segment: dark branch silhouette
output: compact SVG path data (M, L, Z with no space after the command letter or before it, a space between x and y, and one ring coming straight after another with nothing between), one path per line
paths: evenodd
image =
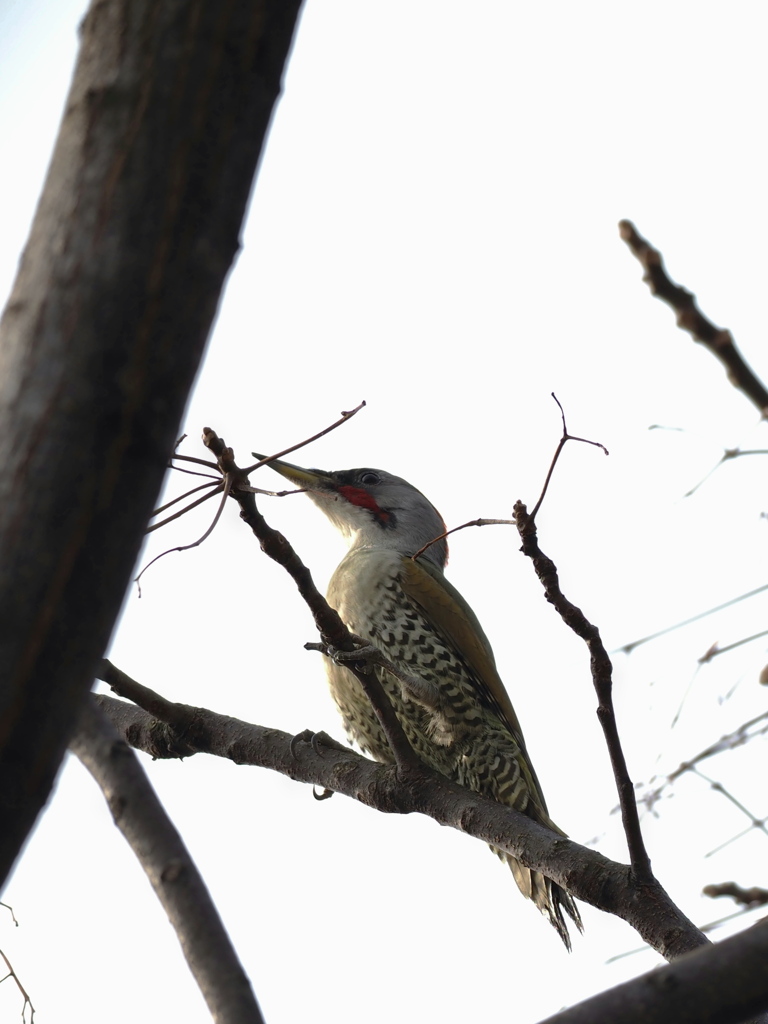
M648 285L652 294L664 301L675 311L677 324L717 357L725 367L729 381L747 396L757 408L762 416L768 415L768 390L748 365L735 344L730 331L717 327L700 312L695 300L695 296L684 288L673 283L667 274L661 254L644 238L639 234L633 223L623 219L619 224L620 237L625 241L644 269L643 279Z
M711 898L729 897L746 909L752 909L768 905L768 889L756 886L745 888L734 882L711 884L704 887L703 894Z
M590 653L592 677L598 700L597 714L605 736L618 791L622 818L633 871L638 881L652 886L658 884L653 875L641 832L633 785L630 778L619 737L612 697L612 664L595 625L589 622L581 610L570 602L561 591L555 564L539 547L535 522L522 502L518 500L514 507L514 514L522 544L522 552L531 559L537 575L543 586L547 600L553 605L569 628L585 641Z
M298 16L299 0L239 0L223 5L213 0L114 0L93 3L80 28L81 49L58 138L31 232L0 328L4 359L0 393L0 430L5 461L0 480L0 623L0 881L4 880L49 793L83 700L111 634L163 477L227 275L240 245L240 230Z
M570 440L580 442L600 448L607 457L609 454L608 450L602 443L573 435L568 432L564 409L553 391L551 395L560 410L562 426L562 435L550 464L541 493L530 515L530 520L534 520L545 498L558 460L566 443Z
M768 1006L768 972L764 969L768 955L768 923L761 923L717 944L694 951L670 964L647 973L638 978L602 993L547 1019L539 1024L594 1024L599 1021L615 1024L753 1024L766 1024L765 1017L759 1016Z
M182 950L216 1024L265 1024L249 982L205 884L179 834L167 816L135 755L94 700L90 697L84 704L70 747L92 775L102 790L118 827L138 859L178 936Z

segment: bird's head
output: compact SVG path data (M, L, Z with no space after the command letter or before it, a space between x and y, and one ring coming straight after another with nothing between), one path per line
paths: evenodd
M298 487L305 489L310 498L327 516L342 533L350 538L350 548L392 549L406 555L412 555L430 541L445 532L445 524L439 513L423 494L405 480L383 470L363 468L331 472L303 468L275 459L268 465ZM422 556L442 570L446 564L448 551L445 538L429 546Z

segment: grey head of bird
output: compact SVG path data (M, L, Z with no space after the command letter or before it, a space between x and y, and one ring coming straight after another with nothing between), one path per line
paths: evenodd
M423 494L407 481L384 470L365 468L328 472L316 469L306 469L275 459L268 465L284 477L305 490L310 498L342 533L350 539L350 549L387 549L411 556L445 532L445 524L439 512ZM421 557L429 561L442 572L447 561L448 551L446 540L442 538L429 546Z

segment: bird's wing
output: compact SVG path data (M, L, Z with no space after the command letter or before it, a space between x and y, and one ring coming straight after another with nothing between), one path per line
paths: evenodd
M508 727L520 745L533 783L532 790L539 798L546 813L546 806L537 777L528 756L521 727L508 694L498 673L490 644L476 616L460 593L429 562L417 562L407 556L402 556L401 584L404 591L424 612L427 618L459 654L470 668L478 686L480 700L494 711Z
M401 580L404 591L424 612L427 618L451 644L470 667L478 681L481 701L491 707L505 721L517 738L523 739L521 726L497 670L491 647L474 613L460 593L440 574L433 570L430 564L417 562L403 555L403 572Z

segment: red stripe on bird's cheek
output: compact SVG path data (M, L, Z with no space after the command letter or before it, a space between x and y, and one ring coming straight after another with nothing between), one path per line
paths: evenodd
M339 494L352 504L356 506L364 508L370 511L378 518L385 521L389 518L389 513L381 509L371 494L364 489L349 485L342 485L337 488Z

